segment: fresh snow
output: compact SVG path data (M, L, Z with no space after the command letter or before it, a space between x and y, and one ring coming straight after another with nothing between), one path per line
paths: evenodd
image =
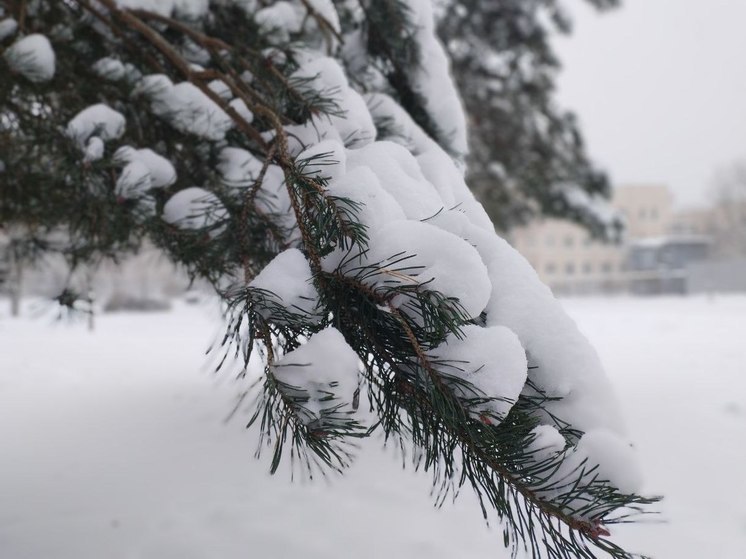
M191 229L196 230L210 227L222 220L225 219L227 211L220 201L214 194L199 187L189 187L174 194L166 203L163 210L163 220L182 229Z
M315 315L318 302L318 294L312 282L312 275L310 267L306 258L298 249L292 248L279 253L251 282L250 287L271 292L270 299L293 314L301 314L311 318ZM269 318L272 314L271 308L266 310L265 317ZM271 317L276 321L281 322L281 317Z
M87 140L84 152L84 161L89 162L98 161L103 157L105 149L105 145L102 139L97 136L92 136Z
M56 61L55 54L51 44L46 36L39 34L31 34L18 40L5 50L3 55L11 70L18 72L31 81L36 82L45 82L50 80L54 77ZM12 24L5 24L6 28L2 31L8 35L12 34Z
M456 391L466 398L495 398L478 405L472 412L476 417L489 424L497 424L504 419L521 393L527 378L527 364L525 352L516 335L507 328L501 326L485 328L470 325L463 328L463 339L451 334L441 346L431 352L431 356L438 364L437 369L444 374L469 382L478 392L469 391L465 394L458 384L453 385Z
M213 375L205 365L204 350L212 333L222 333L209 307L177 305L172 313L100 315L91 334L84 323L51 322L40 303L26 308L22 319L9 318L9 302L0 299L0 442L0 557L12 559L231 559L255 557L324 559L330 557L425 559L503 557L501 530L484 526L478 505L466 490L456 503L433 509L428 475L403 469L394 448L383 451L381 439L365 440L358 460L342 478L291 481L286 473L268 476L270 453L255 461L256 433L242 429L249 413L224 422L241 387L230 374ZM610 528L616 542L659 559L742 559L746 542L746 480L742 475L746 462L746 382L743 376L746 297L619 299L581 299L562 302L599 351L620 398L646 475L645 491L667 497L657 508L662 514L640 523ZM538 440L549 446L562 444L547 426Z
M125 66L118 58L112 57L105 57L100 59L94 64L92 68L94 72L103 78L112 81L117 81L125 77L127 71Z
M174 16L185 19L196 19L205 14L208 10L208 0L116 0L117 4L122 8L148 10L166 16Z
M364 282L385 293L389 288L408 287L436 291L447 297L457 299L468 317L478 317L487 304L492 288L489 276L476 249L463 239L430 224L417 221L400 220L391 222L371 234L369 249L345 256L340 268L341 272L353 276L363 267L380 268L375 274L367 272ZM417 313L408 307L413 303L412 295L398 294L391 302L393 306L402 308L404 312ZM334 253L324 267L334 268L339 256Z
M141 163L148 171L150 178L151 187L156 187L158 188L170 186L176 182L177 176L175 169L171 162L162 156L147 148L141 149L136 149L129 146L121 146L114 154L114 159L117 161L131 164L135 162Z
M411 13L415 30L415 37L420 49L421 62L414 72L413 84L415 91L421 95L428 111L436 123L443 140L446 140L451 152L462 157L468 152L467 142L466 120L460 98L450 75L449 61L444 49L437 37L431 0L410 0L407 5Z
M362 96L361 91L376 91L364 80L348 80L346 67L327 54L333 45L299 41L292 54L300 68L289 78L335 104L333 114L317 114L306 123L285 126L290 153L308 176L319 178L330 194L371 205L360 209L360 220L367 226L368 246L353 246L348 254L339 248L323 260L324 269L355 277L363 266L376 269L361 280L382 293L393 287L434 290L457 302L479 325L464 329L465 340L450 339L432 350L433 357L464 362L463 375L492 401L479 410L500 420L520 393L533 390L524 385L527 377L549 396L563 399L549 402L539 418L546 427L554 425L554 415L589 433L568 450L573 460L588 460L613 480L632 488L639 484L635 453L631 451L617 402L597 354L524 259L496 234L488 216L466 186L458 159L466 152L465 120L442 46L437 42L430 0L409 2L413 36L421 51L422 65L413 70L412 88L422 94L427 112L438 129L439 147L392 98L376 92ZM211 82L209 92L221 99L220 105L191 82L173 83L167 75L132 76L133 93L150 101L150 111L181 132L211 141L221 150L216 167L228 186L243 188L252 185L263 169L266 173L253 199L255 210L280 226L287 247L302 246L284 170L273 164L264 168L261 161L248 151L224 145L225 135L235 124L221 106L225 101L248 122L254 116L242 100L233 98L223 82ZM114 160L122 166L116 185L117 196L140 199L151 213L156 209L155 199L143 197L150 188L170 186L177 179L173 164L151 150L124 146L115 151ZM275 292L280 305L312 313L317 301L306 256L295 247L275 258L252 285ZM256 11L256 22L280 44L316 25L308 5L338 26L330 0L280 1ZM100 103L82 111L69 122L67 133L80 144L86 163L103 157L105 142L120 138L126 125L123 115ZM198 186L173 193L163 208L161 219L182 229L210 228L227 217L227 211L215 194ZM150 9L191 20L202 16L209 5L203 0L119 0L121 7ZM46 38L32 35L16 42L6 53L13 68L20 55L39 62L34 75L43 75L55 57ZM417 322L424 320L411 290L391 298L390 304ZM329 335L315 336L300 351L333 354L340 348ZM94 70L115 80L123 69L113 59L101 59ZM277 129L262 132L267 141L277 135ZM394 123L381 128L381 139L374 123ZM208 64L197 55L192 60Z
M12 36L16 31L18 27L17 21L13 18L8 18L0 20L0 41L4 41L8 37Z
M261 160L248 151L241 148L233 147L226 147L221 150L217 169L221 174L226 185L233 187L247 187L253 184L260 175L263 164Z
M223 139L227 131L233 127L233 121L221 108L200 89L190 82L182 82L175 84L166 76L162 74L152 74L143 77L135 88L134 93L143 95L149 99L152 112L170 123L173 127L181 132L192 134L209 140L218 141Z
M77 114L68 124L66 134L71 138L77 140L80 145L85 145L89 138L94 135L98 136L104 141L114 140L119 138L125 133L126 120L124 115L104 104L95 104L84 109Z
M334 30L340 26L331 0L295 0L270 3L240 2L245 9L254 10L260 29L281 45L295 38L290 55L299 67L288 79L333 104L333 111L316 111L308 122L285 126L288 152L306 175L317 179L329 194L362 203L358 216L367 229L368 245L343 246L323 258L324 270L357 277L363 268L362 282L386 296L392 287L400 291L386 302L417 323L425 321L415 294L424 290L436 291L459 305L478 325L464 329L465 340L451 339L432 350L435 357L465 361L463 374L492 401L479 410L500 419L521 392L530 392L526 378L549 396L563 399L546 403L546 412L536 412L542 424L553 427L556 416L573 427L596 434L590 439L566 441L579 447L567 451L580 460L587 459L616 480L617 472L637 470L617 402L597 355L526 261L496 234L488 216L467 187L459 160L466 150L465 117L449 73L447 58L436 37L430 0L409 1L413 39L419 47L422 63L412 70L412 87L421 97L442 146L426 134L398 104L365 76L352 74L349 67L333 57L333 41L303 40L303 34L321 36L313 11L326 18ZM246 150L226 145L226 134L235 124L222 108L227 104L250 123L254 116L243 100L234 98L226 83L213 80L206 91L186 80L176 84L166 74L141 75L113 58L98 59L93 70L106 79L127 79L133 96L148 100L151 112L182 133L209 142L218 154L215 170L229 188L251 188L263 171L263 179L248 199L256 213L277 225L284 251L254 281L253 286L274 292L278 300L267 302L267 316L278 310L277 304L313 315L318 300L304 248L289 191L294 173L264 161ZM139 200L138 210L152 216L160 207L149 190L173 185L177 178L173 163L145 146L118 146L112 159L120 168L114 191L120 198ZM203 184L170 193L159 218L180 229L212 229L205 241L223 231L228 212L214 188ZM108 142L122 138L126 124L124 115L102 103L81 110L68 124L67 133L81 148L84 166L105 157ZM4 54L15 70L48 80L54 75L54 52L45 36L31 35L16 41ZM198 20L209 7L205 0L117 0L121 7L154 10L163 15ZM209 63L196 45L187 45L193 70ZM262 130L266 140L274 139L279 130Z
M115 186L115 192L118 197L127 198L137 198L146 192L153 186L150 171L147 165L139 160L134 160L124 166Z
M353 349L348 345L340 332L332 327L328 327L310 338L305 344L281 357L272 367L272 375L290 389L300 389L306 392L308 397L299 415L306 425L323 420L322 411L333 410L341 405L349 410L358 384L359 358Z

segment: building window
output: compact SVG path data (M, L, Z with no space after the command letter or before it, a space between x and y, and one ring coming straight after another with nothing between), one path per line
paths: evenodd
M565 246L569 248L569 247L573 247L575 243L575 240L573 236L569 235L565 237L564 242Z
M602 265L602 269L603 273L608 274L612 273L613 267L612 263L608 262L604 262Z
M590 262L586 262L583 266L583 272L585 275L589 275L592 273L593 269L592 270L592 265Z
M658 212L657 208L651 208L650 212L650 216L651 220L657 220L659 215Z
M565 267L565 271L566 275L574 275L575 273L575 264L571 262L568 262Z
M555 264L550 262L545 265L545 272L547 275L551 275L555 273L556 269L556 268Z
M555 244L555 239L553 235L547 235L546 239L545 240L546 246L551 247L553 247Z
M642 220L646 219L647 215L647 211L646 208L640 208L638 213L638 217Z

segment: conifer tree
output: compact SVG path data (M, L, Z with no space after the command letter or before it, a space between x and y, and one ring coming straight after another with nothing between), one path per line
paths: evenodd
M149 240L196 278L210 282L225 304L228 326L223 348L227 358L237 355L244 368L259 359L265 372L246 393L254 401L250 425L259 430L274 473L283 459L310 474L348 468L354 457L354 440L382 431L387 439L412 448L413 466L430 472L440 502L466 485L478 494L485 517L498 516L507 546L527 549L536 557L593 557L600 549L616 557L630 556L610 540L608 527L653 501L639 495L640 478L616 403L596 354L523 258L495 233L492 223L468 189L458 165L466 150L466 124L435 29L430 0L291 0L1 0L0 31L0 224L15 231L17 251L30 261L51 253L63 255L74 268L121 257ZM76 307L86 296L68 287L57 297L61 306Z
M608 179L588 157L575 114L559 108L555 99L555 76L560 65L551 43L552 34L572 32L572 23L563 3L553 0L501 0L493 3L480 0L435 0L438 5L438 32L453 62L454 78L459 87L469 121L469 152L467 156L467 180L499 230L506 231L539 216L552 216L575 221L600 238L615 239L621 230L621 220L605 203L611 191ZM586 0L602 11L617 6L620 0Z

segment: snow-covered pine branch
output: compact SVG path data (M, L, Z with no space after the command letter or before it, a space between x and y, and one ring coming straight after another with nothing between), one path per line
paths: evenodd
M465 121L442 48L436 39L430 1L298 0L260 3L252 0L72 0L64 1L2 2L2 71L12 78L0 83L0 178L3 188L1 222L25 225L28 256L51 251L62 253L74 266L136 250L141 239L150 238L195 277L210 281L226 304L229 323L226 344L248 360L259 354L265 364L252 420L273 449L273 472L288 446L306 468L346 468L353 458L354 440L378 430L416 446L416 464L432 472L441 497L468 483L479 496L486 514L496 512L504 527L506 544L528 546L536 556L565 557L592 556L592 548L627 556L605 537L607 525L650 500L639 497L640 475L615 399L595 352L524 259L496 234L492 222L466 186L459 159L466 151Z

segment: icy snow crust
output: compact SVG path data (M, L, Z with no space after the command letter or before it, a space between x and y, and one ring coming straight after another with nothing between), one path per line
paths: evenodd
M535 434L537 456L568 452L567 467L587 463L621 490L635 492L640 484L635 457L626 439L619 409L596 353L526 261L496 234L487 214L468 189L461 170L451 156L466 152L465 118L449 73L447 58L435 37L430 1L418 0L409 3L424 64L414 75L413 85L427 101L427 110L450 140L439 146L385 91L360 93L349 82L346 71L333 56L334 46L328 40L293 54L301 67L292 78L307 80L309 89L329 94L339 109L332 115L317 115L305 123L286 126L288 149L303 173L320 181L330 195L360 203L357 219L367 227L368 246L334 251L320 262L325 271L353 275L366 266L379 270L363 280L376 290L404 286L437 292L455 301L476 324L463 328L461 339L452 335L429 353L445 374L469 382L485 401L473 414L492 424L501 422L521 394L534 395L526 380L547 396L560 399L548 403ZM226 145L225 136L234 124L223 109L190 82L173 83L167 76L155 74L139 77L132 94L146 96L152 111L179 131L219 143L221 149L215 169L228 188L249 189L265 173L254 201L256 211L270 216L287 232L285 242L290 248L277 256L254 280L250 287L270 293L265 317L279 320L277 308L314 319L319 300L291 205L283 170L242 148ZM357 357L339 332L325 329L273 365L276 378L309 392L309 421L319 417L328 391L349 402L357 376ZM115 153L123 166L117 188L121 197L139 197L150 188L172 185L177 178L171 164L153 151L126 146ZM217 197L199 186L176 192L164 206L162 218L180 229L214 229L227 213ZM89 161L101 157L105 142L122 136L125 117L102 104L82 111L68 125L68 134L78 140ZM236 2L255 14L257 22L280 41L312 24L306 8L300 1L280 1L258 10L257 2ZM205 13L206 1L118 0L121 6L147 9L184 18L196 18ZM254 115L218 80L209 87L250 123ZM336 28L340 25L331 1L315 0L310 4ZM96 70L114 80L126 73L116 60L103 59ZM554 416L585 433L579 440L567 440L558 432ZM353 40L344 47L343 58L351 69L364 55ZM411 295L400 294L389 302L392 309L408 314ZM378 137L376 122L387 122L386 137ZM264 131L265 140L273 140L276 131Z

